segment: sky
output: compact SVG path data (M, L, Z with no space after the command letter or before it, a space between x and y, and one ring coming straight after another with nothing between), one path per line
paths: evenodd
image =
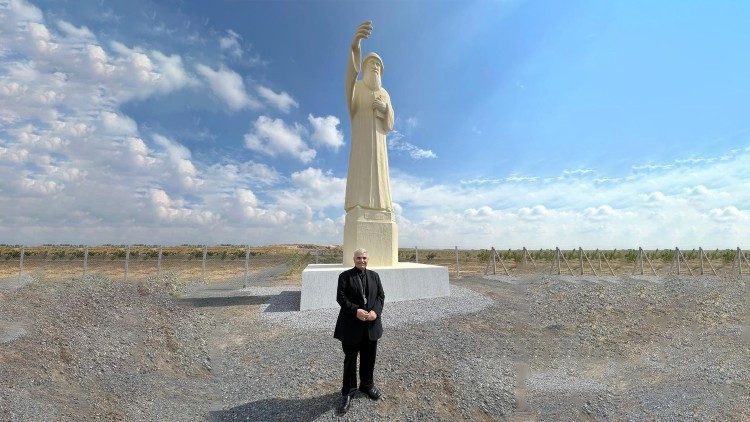
M0 0L0 243L32 245L46 243L244 244L257 245L287 243L342 244L343 210L351 127L343 93L345 68L355 28L363 21L372 20L373 35L362 43L363 54L375 50L384 60L383 84L390 94L396 116L395 130L388 135L391 184L401 247L527 248L747 248L750 241L750 33L750 3L682 1L440 1L372 2L328 1L50 1Z

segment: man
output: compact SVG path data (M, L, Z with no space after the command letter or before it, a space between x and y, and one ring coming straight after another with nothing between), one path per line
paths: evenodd
M381 394L374 384L373 376L377 345L377 341L382 335L381 315L385 297L380 278L376 272L367 269L368 258L367 251L361 248L354 251L354 268L343 272L339 275L337 289L337 301L341 307L335 327L334 337L342 342L342 346L345 356L344 362L341 403L337 410L342 415L349 410L352 396L357 392L357 355L360 357L359 373L360 381L359 389L373 400L378 400Z

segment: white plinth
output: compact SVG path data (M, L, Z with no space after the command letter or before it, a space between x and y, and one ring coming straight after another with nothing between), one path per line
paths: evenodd
M413 263L398 263L394 266L382 267L368 266L368 268L379 273L387 302L450 296L448 269L445 267ZM313 264L306 267L302 274L302 284L300 310L340 307L336 301L336 291L339 274L353 267L339 264Z
M368 210L357 206L346 212L345 220L343 248L344 263L347 265L352 263L353 252L360 247L368 250L369 266L385 267L398 265L398 232L393 213L388 211L380 210Z

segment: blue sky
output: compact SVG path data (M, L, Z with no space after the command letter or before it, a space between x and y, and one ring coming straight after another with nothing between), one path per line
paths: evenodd
M384 60L383 82L392 99L397 118L395 131L389 135L391 181L402 246L443 247L577 247L592 248L737 247L750 240L750 57L745 53L750 42L750 6L742 2L522 2L292 2L0 1L0 238L3 243L250 243L341 244L350 126L343 96L343 76L352 35L359 22L372 19L374 30L362 51L377 51Z

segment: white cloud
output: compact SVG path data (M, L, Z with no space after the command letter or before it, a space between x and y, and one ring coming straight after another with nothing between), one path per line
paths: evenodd
M603 205L598 207L592 207L586 208L583 212L583 216L593 220L599 220L608 219L614 217L617 213L611 206L607 205Z
M229 53L233 57L238 59L242 57L243 51L240 43L241 39L240 35L235 32L231 30L227 30L226 35L219 39L219 43L221 50Z
M235 72L222 66L217 71L211 68L202 64L197 64L196 69L200 75L202 75L215 95L226 102L230 109L234 111L249 107L255 109L260 107L258 101L247 93L245 87L244 82L241 76Z
M236 189L235 196L245 218L250 221L275 225L286 224L293 216L283 210L269 210L262 208L260 203L255 194L250 189Z
M43 18L43 15L40 9L22 0L12 0L7 4L8 10L12 16L11 22L15 20L18 22L41 22Z
M395 130L391 132L390 139L388 139L388 148L392 150L405 152L408 153L411 158L418 160L429 158L437 158L437 155L431 150L422 149L411 143L404 140L404 135Z
M297 101L290 95L286 92L276 93L272 90L264 86L258 86L257 89L259 95L268 103L285 113L287 113L293 108L297 108L299 105Z
M101 114L101 120L103 128L103 133L114 135L131 135L129 136L137 135L138 129L136 122L130 118L110 111L103 111Z
M91 39L95 38L93 34L87 27L83 26L79 28L64 20L57 21L58 26L67 36L72 37L86 39Z
M174 200L163 190L156 188L149 189L150 198L153 209L158 219L168 222L186 222L190 223L205 224L215 221L220 217L209 211L196 211L187 206L184 200Z
M280 155L289 155L304 163L310 162L316 155L316 151L308 147L302 137L305 129L298 124L291 126L286 125L282 119L272 119L265 116L261 116L254 122L252 132L245 134L245 144L249 149L267 154L273 156Z
M523 219L534 220L538 220L550 215L552 213L543 205L536 205L532 207L523 207L518 210L518 216Z
M22 181L22 188L27 191L31 193L37 193L45 195L53 194L58 192L64 187L55 181L24 178Z
M319 145L325 146L336 151L344 145L344 134L337 128L340 123L338 118L334 116L316 117L311 114L308 115L308 120L313 129L311 139Z
M590 174L594 172L595 171L591 169L581 168L582 169L567 170L563 170L563 172L562 176L566 176L573 177L586 175Z
M737 207L733 206L730 206L722 208L715 208L710 210L709 214L712 218L722 222L737 221L745 216L748 213L740 211Z
M175 179L176 187L180 187L184 189L190 190L203 185L203 180L199 177L197 169L191 160L191 153L187 148L175 141L161 135L155 134L153 136L154 141L164 149L168 162L171 163L171 176Z
M21 148L8 148L0 146L0 161L7 161L15 163L21 163L27 160L29 155L29 151L25 149Z

